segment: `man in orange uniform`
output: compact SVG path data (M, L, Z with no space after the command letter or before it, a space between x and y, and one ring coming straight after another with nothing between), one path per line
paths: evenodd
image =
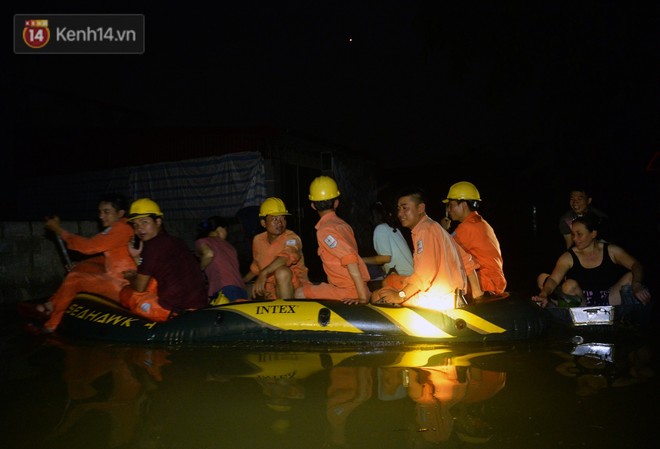
M305 264L302 248L302 241L296 233L287 229L287 221L286 216L290 215L281 199L274 197L269 197L261 204L259 216L261 224L265 231L255 236L252 243L253 259L250 270L243 278L246 283L255 278L250 294L251 298L276 299L293 299L295 289L308 282L308 270Z
M455 241L469 254L476 260L479 266L477 273L481 292L472 288L472 298L501 294L505 291L507 283L503 271L503 261L499 242L492 227L480 215L477 211L481 201L480 195L477 189L471 182L458 182L450 187L447 197L443 202L446 206L449 218L445 217L441 222L444 228L448 230L452 220L460 222L453 233Z
M425 193L420 189L411 189L402 193L397 200L398 217L402 225L412 230L414 273L409 277L398 276L387 282L383 288L374 292L371 296L371 302L378 304L395 304L439 310L447 310L455 307L456 295L466 290L467 279L460 253L460 249L448 233L436 222L426 215L425 206Z
M43 306L45 312L50 314L49 319L44 323L43 331L48 333L54 331L60 323L64 313L78 292L92 292L119 302L119 292L128 282L122 276L123 271L135 269L136 265L129 253L127 245L134 232L124 216L126 212L126 200L122 195L110 194L101 197L99 204L99 218L105 230L88 239L62 229L59 216L48 218L45 223L45 227L53 232L67 244L68 248L84 254L92 255L103 253L103 258L95 257L88 264L84 261L66 275L62 284L50 299ZM103 260L103 266L99 265L99 260Z
M368 270L366 265L358 253L358 249L353 230L350 225L336 215L340 193L336 182L328 176L321 176L314 179L310 186L309 198L311 202L311 207L318 212L320 219L316 225L318 246L318 254L321 259L328 283L313 284L309 283L296 289L295 298L329 299L340 300L348 304L365 303L369 302L369 290L367 284L370 278Z

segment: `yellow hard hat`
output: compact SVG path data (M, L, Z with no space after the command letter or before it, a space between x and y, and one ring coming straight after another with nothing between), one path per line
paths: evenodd
M340 192L336 183L331 177L325 176L320 176L315 178L310 185L309 199L312 201L322 201L336 198L340 196Z
M163 217L163 213L157 203L152 200L148 198L142 198L133 202L130 207L128 218L129 221L153 215L160 217Z
M268 197L261 205L259 215L261 218L271 215L275 216L290 215L284 203L280 198L274 197Z
M447 195L446 199L441 202L447 203L451 200L472 200L481 201L480 195L478 190L472 183L464 181L455 183L451 186Z

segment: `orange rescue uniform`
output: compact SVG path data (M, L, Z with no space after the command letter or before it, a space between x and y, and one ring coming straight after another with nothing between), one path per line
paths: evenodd
M453 308L456 289L466 290L467 281L465 270L460 254L460 250L450 235L435 221L428 216L424 216L412 230L414 273L402 281L403 285L411 284L420 291L405 302L406 306L434 309L444 309Z
M73 300L75 295L80 292L91 292L101 295L118 302L120 290L129 283L123 276L123 271L136 269L135 262L128 252L128 243L134 232L132 227L128 224L126 219L122 218L95 236L87 238L64 231L60 235L66 243L68 248L89 255L103 253L104 268L102 271L98 263L101 259L97 257L93 258L94 263L81 262L84 269L74 269L66 275L61 285L50 299L54 307L50 317L43 326L48 329L55 329L61 321L64 313Z
M454 233L454 237L456 241L464 250L475 258L480 268L477 272L481 288L485 292L490 292L499 294L505 291L507 283L503 271L503 261L499 242L495 234L493 229L476 211L472 211L457 227Z
M347 266L352 263L357 263L360 274L365 285L365 290L369 291L366 284L370 277L366 265L358 253L357 244L351 226L331 211L321 217L315 227L317 231L318 250L328 282L315 285L310 283L303 286L305 297L315 299L330 299L341 300L351 298L358 298L358 293L354 282L348 271Z
M253 261L250 267L250 271L254 274L257 275L266 267L279 257L283 257L287 260L286 264L292 271L292 281L294 289L299 287L309 282L308 277L308 269L305 264L302 249L302 242L299 236L294 232L290 230L286 230L283 234L277 236L273 242L268 242L268 232L262 232L254 237L252 246L253 254ZM265 284L266 294L266 299L277 299L275 273L271 273L268 277Z

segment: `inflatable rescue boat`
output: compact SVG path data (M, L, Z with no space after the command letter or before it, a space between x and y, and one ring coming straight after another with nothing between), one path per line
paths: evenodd
M94 294L82 293L77 295L65 314L58 330L59 335L70 338L112 342L181 345L191 344L300 342L314 344L353 344L367 342L378 344L485 342L534 339L545 334L548 326L547 313L526 298L517 298L511 295L455 309L440 311L368 304L360 305L348 305L333 300L284 300L240 302L210 307L182 314L164 322L152 322L134 314L112 301Z

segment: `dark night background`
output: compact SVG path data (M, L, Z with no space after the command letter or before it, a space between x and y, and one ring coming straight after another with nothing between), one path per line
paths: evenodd
M47 3L17 2L5 16L6 38L2 61L4 122L9 128L3 147L2 174L5 218L11 219L14 178L159 161L158 147L122 150L121 137L131 132L224 129L273 129L336 145L375 163L383 193L412 182L422 185L438 203L431 206L431 216L442 213L439 201L453 182L470 179L482 191L483 213L498 232L510 273L540 252L545 260L536 262L549 270L562 247L556 220L567 209L570 186L582 183L592 189L595 204L611 215L618 232L616 240L654 271L659 237L658 168L647 167L658 150L658 68L660 17L657 2L572 1L383 1L377 2L349 1L315 2L289 1L195 2L112 2L103 6L75 1L59 6ZM144 13L146 18L146 51L144 55L14 55L11 49L11 20L14 13ZM49 135L73 142L67 147L48 145ZM536 228L532 224L532 207L537 209Z

